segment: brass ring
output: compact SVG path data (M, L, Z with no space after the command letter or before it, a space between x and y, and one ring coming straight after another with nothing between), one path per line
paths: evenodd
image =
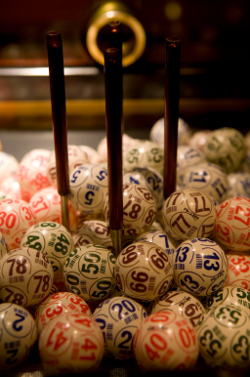
M97 10L89 22L89 26L86 35L86 45L89 52L93 59L103 66L104 64L104 56L98 45L98 36L102 28L107 25L113 20L119 21L122 24L126 25L132 31L134 38L134 46L131 51L132 42L130 41L123 42L123 54L122 65L125 67L130 65L137 61L143 53L146 45L146 34L142 25L131 13L129 9L124 4L113 2L105 4Z

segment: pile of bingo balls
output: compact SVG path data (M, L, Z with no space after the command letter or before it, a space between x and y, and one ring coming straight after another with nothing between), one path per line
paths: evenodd
M163 173L164 153L163 148L164 124L163 117L152 126L149 140L138 140L123 135L123 220L121 252L116 258L109 227L109 215L107 153L106 139L101 140L96 150L87 146L68 146L70 192L68 205L70 224L67 230L61 223L61 204L57 189L55 152L44 149L35 149L27 153L20 162L4 151L0 153L0 370L15 368L26 360L34 346L38 347L42 368L52 374L92 372L98 368L104 357L119 360L123 362L134 358L138 367L144 371L190 370L196 365L199 357L211 368L246 370L250 368L250 134L244 136L236 129L223 128L213 131L206 130L193 133L183 119L178 119L177 188L166 200L163 196Z

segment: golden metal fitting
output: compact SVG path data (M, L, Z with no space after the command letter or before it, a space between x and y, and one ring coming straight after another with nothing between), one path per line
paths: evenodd
M104 27L109 24L113 20L115 20L126 26L133 37L127 41L123 42L122 50L123 54L122 65L125 67L131 65L139 59L145 49L146 43L146 36L145 31L142 25L131 12L131 11L125 4L118 2L107 2L98 8L91 18L86 35L86 45L89 52L93 59L103 66L104 64L104 60L103 53L98 44L98 37Z

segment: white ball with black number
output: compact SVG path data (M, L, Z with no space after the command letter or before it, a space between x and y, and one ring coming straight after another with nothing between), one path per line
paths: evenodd
M74 247L73 240L71 235L67 228L60 224L55 222L45 222L41 222L29 228L23 237L21 241L21 247L28 247L40 251L45 254L52 265L54 274L61 272L64 264L68 256Z
M103 212L103 208L106 198L108 191L108 174L107 169L100 165L88 164L84 164L74 169L70 175L69 181L70 183L70 193L69 197L72 205L75 209L87 215L98 215Z
M15 249L5 255L0 261L0 299L5 302L16 304L25 307L34 306L43 300L50 293L53 283L53 268L46 256L39 251L29 248L24 247Z
M225 285L228 272L228 263L223 249L215 242L209 239L196 238L187 240L180 244L175 252L174 265L174 280L179 287L185 291L195 296L209 296Z
M140 242L135 242L124 248L117 258L115 266L115 277L119 289L126 295L137 300L146 301L151 301L164 294L168 289L173 279L173 268L170 259L164 249L159 246L150 242L142 241Z
M26 360L37 338L37 330L35 321L30 313L24 308L18 305L7 303L1 303L0 307L0 366L1 370L11 369L19 365Z
M130 298L124 297L113 297L101 303L95 310L93 314L93 318L101 328L104 337L105 345L105 355L115 357L116 359L125 360L129 359L133 357L133 340L135 333L147 315L146 311L141 305Z
M183 190L175 191L164 202L162 210L162 223L164 230L172 236L176 240L182 241L186 239L198 237L208 238L213 236L216 218L216 210L213 201L210 196L203 192L196 190L185 189Z
M94 300L106 299L113 290L115 286L114 267L116 259L110 250L99 245L88 244L75 249L71 253L64 264L63 273L64 282L69 292L75 293L84 299L85 301Z

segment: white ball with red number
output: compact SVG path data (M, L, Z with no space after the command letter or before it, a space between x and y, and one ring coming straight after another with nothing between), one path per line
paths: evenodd
M151 311L152 314L155 313L166 310L169 310L183 317L188 321L189 321L194 328L199 324L203 317L206 312L204 307L200 301L195 297L189 293L182 291L168 291L166 294L156 300L153 304Z
M123 184L135 184L146 187L152 195L154 197L157 209L160 209L164 200L163 193L163 178L161 174L156 170L152 168L147 167L141 168L143 167L135 167L128 173L124 174L123 179Z
M156 216L156 207L155 200L149 190L142 186L134 184L124 184L123 187L123 223L122 236L125 240L127 238L134 239L142 233L149 229L154 221ZM109 199L107 196L106 202L104 208L104 213L106 221L109 222Z
M0 258L1 258L8 252L7 247L5 240L5 239L2 233L0 231Z
M217 243L209 239L195 238L193 239L187 240L180 244L178 248L175 252L174 267L174 279L177 285L183 290L196 296L208 296L216 292L217 290L225 285L228 272L228 262L224 251Z
M226 281L226 285L241 287L245 289L250 290L250 255L246 253L240 252L236 252L232 254L231 255L229 251L226 255L228 262L228 273Z
M231 372L233 367L234 373L238 373L242 369L250 367L249 351L250 337L250 322L249 315L242 309L239 306L222 304L214 308L206 314L200 327L198 330L198 334L201 356L208 365L215 368L220 366L224 369L230 369Z
M20 162L17 173L17 179L20 184L23 200L29 201L32 195L38 191L50 185L49 180L47 176L47 165L49 161L51 155L51 151L46 149L34 149L24 155L24 156Z
M72 145L68 145L68 164L69 174L77 167L88 162L88 157L86 153L79 147L81 146ZM57 175L56 166L55 151L53 151L47 165L47 175L51 185L56 187L57 185Z
M33 249L21 247L23 248L15 249L4 255L0 262L0 299L5 302L13 303L24 307L33 306L42 301L50 293L53 283L53 271L52 266L46 256L40 252Z
M0 303L0 327L1 331L0 344L0 364L1 370L11 369L19 365L25 361L29 355L32 348L37 338L37 330L35 322L31 314L24 308L14 304L6 303ZM5 374L1 372L1 376Z
M177 242L168 234L164 231L162 230L154 229L143 233L138 237L135 239L135 243L136 242L146 241L154 243L158 245L164 249L169 257L172 264L173 264L174 252L177 246Z
M50 321L62 314L68 312L82 313L88 316L92 315L89 307L85 301L80 297L75 294L67 292L60 292L50 295L41 302L35 313L34 317L36 322L38 335L39 336L41 332Z
M189 322L181 316L171 311L167 310L149 315L140 326L136 333L134 340L134 352L135 358L138 364L143 371L153 371L182 370L191 370L195 365L199 355L199 344L197 335L195 330Z
M29 227L33 226L36 222L36 216L32 208L28 203L23 200L13 199L4 199L0 201L0 230L4 236L7 247L9 251L16 248L20 246L21 239Z
M61 272L64 264L67 258L74 247L73 240L71 235L67 228L59 223L46 221L34 225L27 230L21 241L21 246L26 247L32 248L45 254L48 259L52 265L54 274Z
M0 151L0 182L1 182L8 177L16 174L18 169L19 163L15 157L10 154Z
M202 152L204 152L205 145L207 141L207 140L210 135L212 131L210 130L204 130L200 131L196 131L191 137L189 141L189 145L193 148L197 148L198 149Z
M98 164L100 161L100 157L98 152L93 148L89 146L85 145L79 145L80 149L87 155L87 162L93 164Z
M103 212L103 208L106 198L108 191L108 170L101 165L88 164L84 164L76 168L70 175L70 195L69 195L72 206L77 210L85 214L94 215L98 216L98 214Z
M125 297L112 297L102 302L95 310L93 314L93 318L100 327L103 334L105 345L105 354L116 359L125 360L129 359L133 357L133 340L135 333L139 326L147 315L147 314L143 307L132 299Z
M163 174L163 164L164 156L163 150L158 144L151 141L144 140L144 141L141 140L127 151L124 156L123 165L124 172L126 173L130 171L136 167L147 167L152 168L156 170L161 174Z
M53 374L58 373L79 373L90 372L96 370L101 362L104 354L104 342L101 330L96 322L92 318L80 313L64 313L51 321L44 329L40 335L38 345L40 357L43 368Z
M95 244L103 246L113 252L114 251L112 239L110 234L110 230L107 223L105 221L97 220L89 220L82 223L81 227L77 229L73 236L74 245L76 248L82 246L89 244Z
M75 249L71 252L64 265L63 271L64 281L68 291L77 294L85 300L98 300L107 298L113 290L115 285L114 270L116 259L111 251L99 245L88 244Z
M249 218L250 211L250 199L242 197L234 197L236 198L231 198L221 203L217 210L217 216L215 228L215 235L218 241L221 245L227 249L241 251L246 251L250 249L250 216Z
M29 203L33 210L36 216L36 223L42 222L49 221L60 223L62 222L61 200L61 196L58 193L57 188L50 186L39 191L32 196ZM75 209L71 205L69 201L68 205L69 217L69 221L70 229L73 230L76 228L76 216Z
M10 176L6 178L1 182L0 186L0 190L6 194L6 198L18 199L22 199L22 196L20 184L17 179L16 175L12 176Z
M150 242L143 241L141 242L135 242L124 248L117 258L115 266L115 276L118 287L123 293L129 297L143 301L151 301L164 294L168 289L173 279L173 267L165 250L158 245Z
M205 162L190 166L178 170L178 174L177 181L183 189L187 189L198 190L204 192L209 195L220 203L227 198L228 184L227 175L225 171L217 165L212 163Z
M213 236L216 217L216 210L213 201L209 195L201 191L186 189L182 190L176 191L169 196L164 202L162 210L162 223L164 230L172 236L176 240L183 240L197 237L208 238Z

